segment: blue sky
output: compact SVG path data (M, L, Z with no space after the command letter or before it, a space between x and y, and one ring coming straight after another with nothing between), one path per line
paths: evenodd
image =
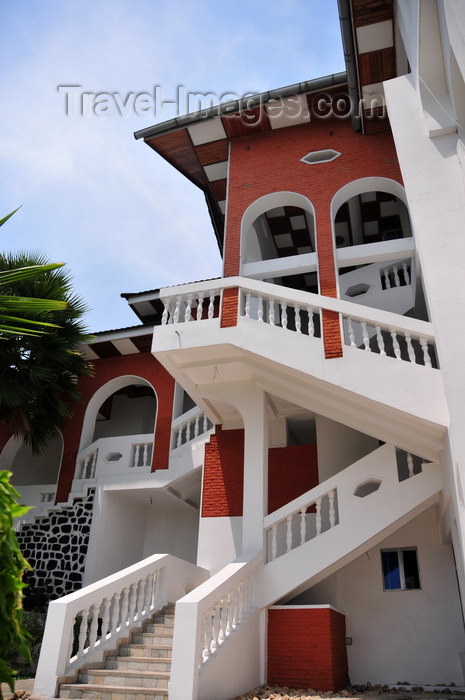
M81 86L77 91L93 94L116 93L124 103L131 94L153 93L157 84L158 100L174 100L179 84L191 93L233 93L239 96L275 88L344 70L336 0L288 0L281 4L266 0L173 0L170 4L156 0L26 0L1 4L2 41L0 47L0 218L21 204L21 209L0 231L1 251L38 250L54 261L64 261L73 276L75 288L90 308L85 321L91 331L119 328L139 323L119 293L139 291L221 275L221 263L202 193L141 141L135 141L132 132L178 115L176 106L138 114L131 107L123 117L116 106L107 116L95 114L95 97L87 98L88 116L81 116L78 99L71 116L66 115L66 86Z

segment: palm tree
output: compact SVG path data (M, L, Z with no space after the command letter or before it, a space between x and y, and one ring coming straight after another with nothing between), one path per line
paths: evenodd
M61 264L50 264L47 259L36 253L20 253L0 256L0 422L11 424L15 434L31 445L34 453L42 451L51 439L57 436L71 412L70 403L79 399L76 383L79 376L90 373L90 365L77 351L78 344L90 340L81 320L86 308L81 299L73 293L70 278L64 271Z

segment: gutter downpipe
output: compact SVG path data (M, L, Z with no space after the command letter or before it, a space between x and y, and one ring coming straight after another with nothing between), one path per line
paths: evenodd
M355 52L354 40L352 28L352 21L350 5L350 0L338 0L338 6L345 62L346 67L348 91L351 103L354 107L351 119L352 126L355 131L362 131L362 120L360 112L360 99Z

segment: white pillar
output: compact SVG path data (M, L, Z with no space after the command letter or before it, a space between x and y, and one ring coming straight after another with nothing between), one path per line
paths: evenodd
M263 520L267 512L268 486L268 431L267 398L263 390L251 384L247 386L242 403L241 410L244 423L244 474L243 497L243 521L242 550L244 551L250 548L262 550L264 545Z

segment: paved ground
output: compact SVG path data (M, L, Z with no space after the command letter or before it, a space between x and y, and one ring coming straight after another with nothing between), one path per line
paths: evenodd
M380 687L369 688L363 692L353 693L345 691L339 694L327 693L319 694L312 690L298 690L282 687L263 686L243 695L239 696L233 700L290 700L295 697L301 700L318 700L330 698L330 700L465 700L465 688L452 688L436 689L430 692L412 692L384 690ZM15 682L15 689L17 697L33 700L39 700L39 696L33 696L34 679L21 679ZM13 696L8 686L2 684L1 688L4 700L10 700Z

